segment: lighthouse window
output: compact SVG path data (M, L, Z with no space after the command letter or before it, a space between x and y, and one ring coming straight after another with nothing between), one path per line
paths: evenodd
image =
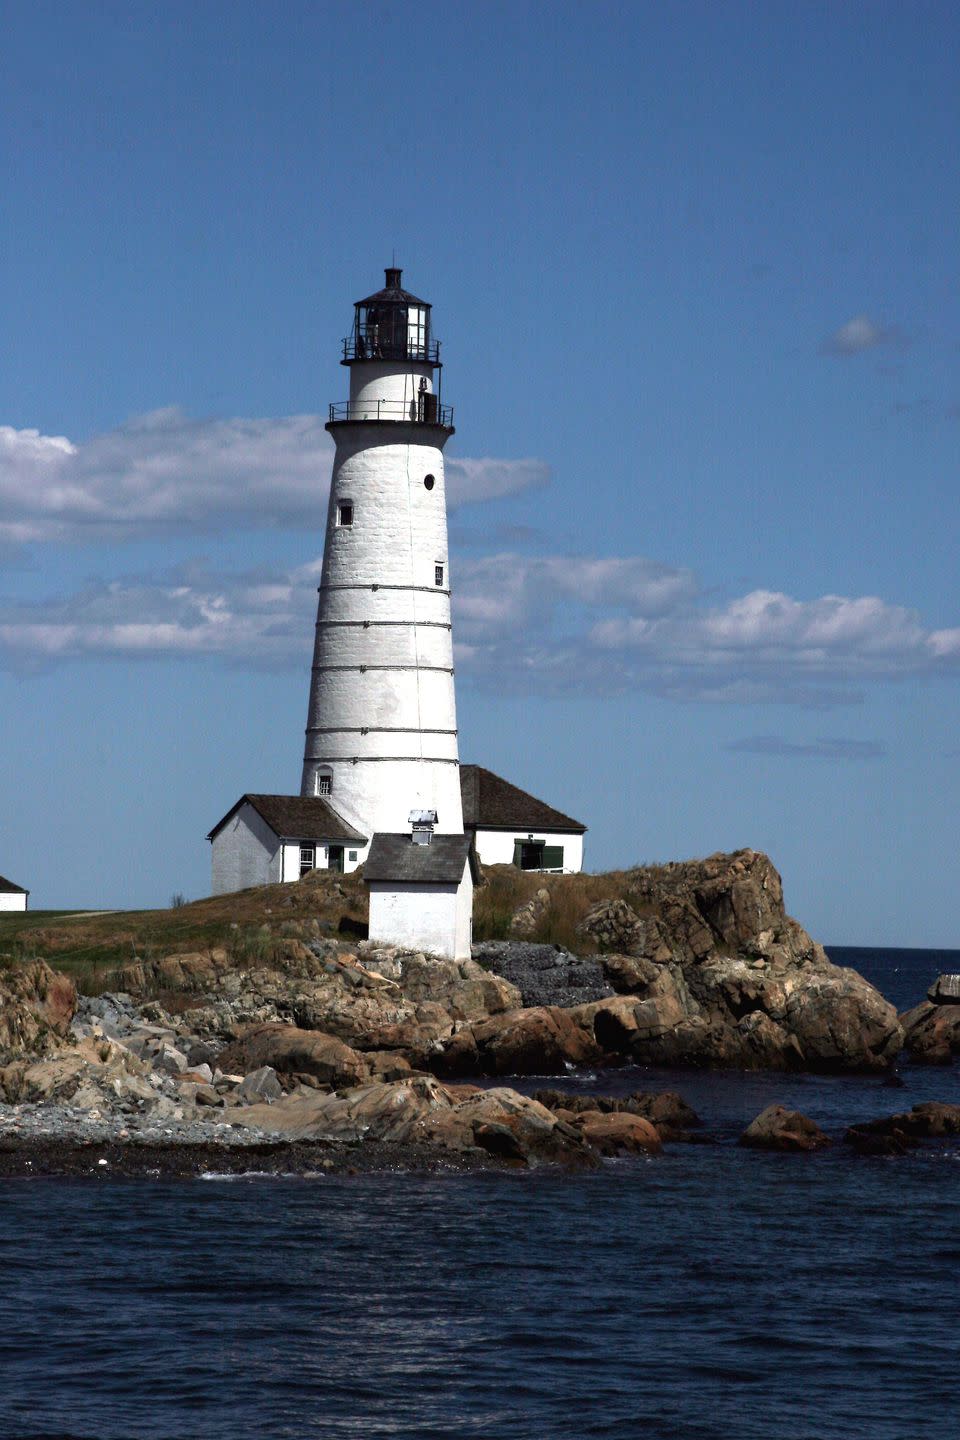
M429 491L433 489L435 484L435 478L433 474L427 474L424 479L424 486Z
M440 564L435 565L435 585L442 587L444 583L444 567L441 563Z
M332 793L332 777L330 774L318 773L316 777L316 795L328 795Z
M352 501L342 501L338 503L337 520L338 526L348 527L353 525L354 507Z

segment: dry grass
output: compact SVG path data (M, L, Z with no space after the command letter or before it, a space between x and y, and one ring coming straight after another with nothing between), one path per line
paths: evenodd
M342 915L365 922L368 903L361 876L315 872L299 883L266 886L207 899L164 910L79 915L74 912L34 912L0 917L0 965L38 958L75 977L86 993L97 993L110 986L117 970L137 960L149 962L171 955L223 947L242 961L269 959L272 937L316 933L311 923L316 919L326 934L335 931Z
M486 883L476 891L474 901L474 937L476 941L511 938L510 923L515 912L541 889L549 891L550 903L529 939L535 942L557 944L580 953L588 953L596 948L592 939L578 932L578 926L591 908L601 901L622 897L631 887L631 872L610 872L599 874L551 875L519 871L511 865L486 867L484 874Z
M148 963L173 954L224 947L241 963L269 962L276 940L288 936L307 937L318 932L335 933L342 917L365 923L369 906L361 871L348 876L316 871L299 883L265 886L155 911L99 913L31 912L0 917L0 966L38 957L73 975L86 993L98 993L114 985L116 971L136 960ZM550 893L550 903L530 939L584 952L594 948L590 939L578 933L578 926L591 907L603 900L624 896L640 915L654 912L648 900L650 879L667 878L671 867L652 866L603 874L545 875L505 866L487 867L474 899L474 939L510 939L510 922L517 909L543 888Z

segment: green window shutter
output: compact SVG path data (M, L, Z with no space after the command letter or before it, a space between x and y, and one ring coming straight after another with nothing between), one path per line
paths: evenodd
M514 841L513 865L519 868L521 865L521 855L523 842L519 840Z
M543 856L542 865L545 870L558 869L563 869L563 863L564 847L561 845L554 846L546 845L543 851Z

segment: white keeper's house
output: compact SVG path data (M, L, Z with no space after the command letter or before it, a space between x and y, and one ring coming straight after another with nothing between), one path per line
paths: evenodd
M28 905L29 891L0 876L0 912L26 912Z
M349 871L364 863L371 894L370 938L402 940L439 954L469 954L462 917L471 913L476 854L487 863L512 863L527 869L580 870L585 827L479 766L460 766L454 680L451 602L443 449L454 432L452 407L441 400L440 346L433 333L430 304L402 288L400 269L388 268L385 287L355 304L352 330L342 343L341 363L349 373L349 399L331 404L327 428L336 443L319 594L300 796L244 794L210 832L214 894L299 877L312 867Z

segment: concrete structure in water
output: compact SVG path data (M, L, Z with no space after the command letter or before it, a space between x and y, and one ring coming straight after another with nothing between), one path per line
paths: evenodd
M584 827L480 767L467 767L462 795L455 696L443 449L454 430L452 408L441 403L439 342L433 337L431 305L401 287L401 270L390 267L384 288L355 304L352 330L343 342L341 362L350 373L349 399L331 405L327 428L335 441L299 797L245 794L211 831L214 893L298 878L312 868L354 869L370 859L370 938L399 941L460 959L469 955L473 881L477 872L473 839L481 854L529 869L580 870ZM464 803L472 810L465 835Z

